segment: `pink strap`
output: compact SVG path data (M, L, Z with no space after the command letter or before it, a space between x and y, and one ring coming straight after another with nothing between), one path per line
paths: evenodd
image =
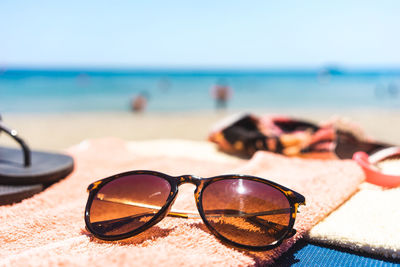
M355 160L362 168L366 176L366 181L370 183L385 187L395 187L400 185L400 176L391 175L383 174L377 167L373 166L369 160L369 157L367 153L363 152L356 152L353 156L353 160Z

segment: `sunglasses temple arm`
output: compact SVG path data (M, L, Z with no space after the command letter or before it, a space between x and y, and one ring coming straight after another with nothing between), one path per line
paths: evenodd
M247 213L241 212L237 210L213 210L209 211L206 213L207 217L221 217L222 214L225 217L251 217L260 216L273 215L290 213L290 209L277 209L279 210L274 210L252 213ZM192 212L180 210L171 210L167 215L172 217L191 218L198 218L201 216L196 212Z
M130 200L124 200L116 198L108 197L102 194L98 194L97 198L102 201L116 203L124 204L136 207L142 208L146 208L152 210L160 210L162 207L155 205L151 205L138 202L128 201ZM198 213L198 212L193 211L177 210L171 209L167 215L167 216L185 218L189 218L200 217ZM149 212L149 214L154 214L150 212ZM132 216L127 216L130 217Z
M258 216L274 215L281 214L290 213L290 209L278 209L274 210L252 213L246 213L236 210L211 210L207 211L207 217L221 217L222 214L225 217L240 217L262 226L268 226L278 231L283 226L257 217ZM151 205L130 201L126 201L119 199L107 197L99 194L99 199L103 201L116 203L120 203L137 207L146 208L157 211L161 209L161 206ZM149 216L153 216L156 212L146 212L148 213L143 213L112 220L110 220L99 222L95 222L102 224L115 223L119 223L123 225L132 222L132 220L140 219ZM189 212L181 210L170 210L167 216L185 218L198 218L201 216L196 212Z
M290 208L284 208L286 209L281 209L266 211L257 212L251 213L247 213L236 210L225 209L219 210L209 210L206 212L206 216L209 217L221 217L221 215L225 216L226 217L249 217L262 216L273 215L290 213L291 212Z
M94 222L94 224L102 225L103 227L107 227L107 225L112 225L114 228L117 222L121 226L130 223L134 220L139 220L145 217L153 216L156 213L150 212L147 213L144 213L128 216L121 218L109 220ZM234 214L225 214L225 218L226 217L241 217L252 222L257 224L261 226L268 226L278 231L283 225L272 222L255 217L256 216L261 216L259 215L245 214L239 215L237 212L235 216ZM194 218L195 216L191 217L186 213L181 213L171 212L167 214L168 216L186 218ZM220 215L213 217L222 217ZM234 211L233 209L228 211ZM222 212L218 214L223 214ZM231 215L227 216L226 215Z
M252 223L254 223L262 227L266 226L271 228L278 232L285 230L286 226L282 225L259 218L256 216L262 216L282 214L291 213L290 209L276 209L278 210L262 211L264 212L247 213L236 210L208 210L206 217L221 217L222 214L225 217L240 217ZM115 223L118 223L121 227L135 220L139 220L145 217L154 216L155 212L148 212L134 215L116 219L96 222L94 224L102 225L103 227L108 225L113 228L115 227ZM138 207L159 211L163 207L128 201L124 201L119 199L109 198L100 195L99 199L103 201L125 204ZM185 218L198 218L201 216L196 212L189 212L181 210L170 210L167 216ZM285 238L289 238L293 236L297 231L293 228L286 236Z
M281 209L251 213L247 213L241 212L237 210L213 210L207 211L207 217L220 217L222 214L226 217L248 217L261 216L281 214L290 213L290 208L286 209ZM117 198L107 197L101 194L98 194L98 199L104 201L108 202L119 203L128 205L142 208L146 208L154 210L160 210L162 207L156 205L152 205L126 200L122 200ZM167 215L174 217L189 218L200 217L198 212L193 211L177 210L171 209ZM215 214L214 216L211 214Z
M245 213L235 210L219 210L207 211L210 213L219 214L212 217L221 217L222 214L225 217L240 217L251 223L255 223L259 226L264 227L266 226L273 229L278 232L285 230L286 226L285 226L256 217L257 216L269 215L282 214L290 212L290 209L281 209L279 210L275 210L263 212L251 213ZM117 224L121 227L136 220L139 220L146 217L153 216L157 212L148 212L144 213L128 216L121 218L109 220L94 222L93 225L101 225L106 228L108 227L115 228L115 224ZM170 211L167 215L172 217L189 218L193 218L200 217L199 214L195 214L182 211ZM292 231L288 234L286 238L293 236L296 232L293 228ZM160 210L160 207L152 206L152 210ZM149 205L134 205L136 206L150 208ZM110 201L109 199L104 201Z
M153 214L155 213L144 213L142 214L134 215L116 219L103 221L94 222L93 224L96 225L100 225L104 228L110 228L110 230L114 229L117 223L118 224L120 228L121 227L127 224L132 223L132 221L137 220L141 221L139 219L143 218L155 215ZM260 219L261 218L253 217L245 217L244 219L250 221L248 222L254 223L262 227L266 226L273 229L277 232L279 232L283 230L285 230L286 226ZM291 231L289 231L285 237L285 239L293 236L297 233L295 229L291 229ZM170 216L188 218L187 214L186 216L182 214L177 215L173 213L171 214L167 214Z

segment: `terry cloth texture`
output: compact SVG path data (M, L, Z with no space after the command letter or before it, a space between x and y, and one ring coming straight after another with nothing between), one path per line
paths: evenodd
M361 190L348 201L312 229L309 234L310 239L316 242L322 242L327 244L331 244L359 251L366 252L390 258L400 259L400 210L399 206L400 194L400 187L392 189L386 189L366 183L360 186Z
M266 152L259 152L249 161L229 157L220 153L210 143L172 140L135 142L128 143L117 139L99 139L82 143L69 149L69 153L74 157L76 168L70 176L30 199L11 206L0 207L0 266L57 266L61 265L84 266L183 266L250 266L270 264L289 248L319 221L352 195L364 178L361 170L353 161L292 159ZM225 245L209 232L200 219L186 219L166 217L161 222L144 232L134 237L116 242L108 242L96 239L85 230L84 217L84 210L87 199L86 189L89 183L116 173L136 169L146 169L164 172L171 175L194 174L205 177L230 173L239 173L257 175L282 184L306 196L307 206L302 206L296 220L295 228L299 232L276 249L264 252L252 252L241 250ZM195 203L193 194L194 186L187 184L180 187L178 197L173 208L195 210Z

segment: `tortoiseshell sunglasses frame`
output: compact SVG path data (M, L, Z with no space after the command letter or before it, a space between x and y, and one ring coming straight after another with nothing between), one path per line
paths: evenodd
M197 209L204 223L211 232L213 234L222 241L227 244L238 248L255 251L262 251L271 249L280 245L284 240L293 236L297 232L293 227L299 205L305 205L305 197L298 193L281 185L265 179L248 175L224 175L207 178L202 178L192 175L171 176L160 172L145 170L135 170L114 175L97 181L89 185L87 189L89 195L85 210L85 221L87 229L96 237L103 240L114 241L132 237L148 229L156 224L163 219L167 215L176 217L189 218L188 214L184 212L170 212L170 209L178 193L178 187L185 183L190 183L196 186L195 192L194 192ZM290 219L287 231L280 239L269 245L263 246L252 246L240 244L230 240L224 237L211 226L207 220L202 205L202 193L207 186L217 181L226 179L244 179L259 182L270 186L278 190L284 194L290 205ZM90 216L90 208L94 198L101 188L109 182L122 177L133 175L141 175L151 175L162 178L169 182L171 190L165 204L162 207L148 222L136 229L126 233L111 236L98 233L91 227Z

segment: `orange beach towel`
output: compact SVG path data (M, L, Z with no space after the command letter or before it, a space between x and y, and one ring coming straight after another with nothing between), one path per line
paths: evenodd
M248 161L229 157L219 152L210 143L173 140L126 142L116 139L99 139L101 140L86 141L68 150L76 161L76 168L70 176L30 199L14 205L0 207L0 266L186 266L250 266L270 264L308 231L314 225L352 195L364 178L362 172L356 164L350 161L326 160L311 160L288 158L266 152L258 152ZM87 198L86 188L88 184L96 180L120 172L135 169L147 169L161 171L172 175L193 174L206 177L227 173L239 173L257 175L282 184L306 196L307 205L302 207L295 225L298 233L274 250L263 252L252 252L236 249L223 244L209 232L199 219L166 218L150 229L132 238L116 242L105 242L92 237L85 229L83 213ZM193 186L182 185L174 209L194 209Z

